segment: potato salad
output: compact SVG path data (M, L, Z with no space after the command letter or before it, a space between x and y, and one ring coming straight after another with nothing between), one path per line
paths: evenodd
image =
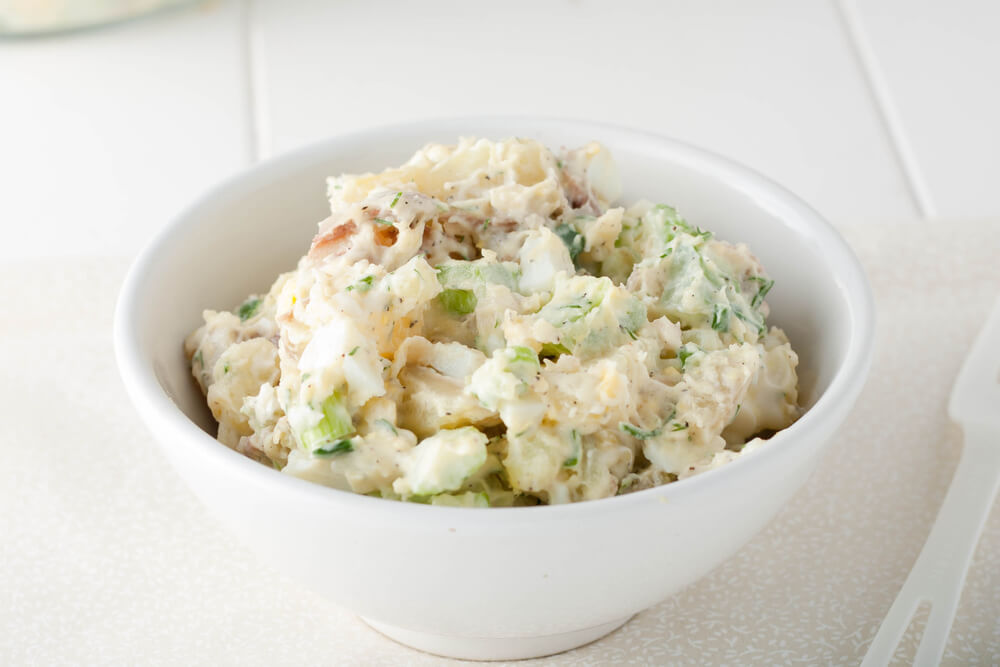
M598 143L556 153L537 141L517 138L498 142L468 138L452 146L428 144L400 168L328 179L330 211L295 269L278 277L267 293L252 295L233 311L204 311L204 324L187 338L183 347L217 424L220 442L286 474L346 491L432 505L478 507L552 504L604 498L671 482L715 468L767 444L765 438L797 419L797 357L782 329L768 326L766 296L774 284L747 246L717 239L666 204L643 201L619 206L621 188L613 157Z

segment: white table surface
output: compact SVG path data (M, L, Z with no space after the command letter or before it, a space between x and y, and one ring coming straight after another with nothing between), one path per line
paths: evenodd
M956 461L961 439L944 415L945 399L959 362L1000 285L999 124L1000 2L906 3L897 0L664 2L512 1L496 7L432 0L420 3L229 0L202 4L112 28L40 40L0 41L0 217L7 232L0 249L0 354L5 420L0 455L0 664L432 664L438 661L385 640L350 614L285 580L280 563L262 563L218 529L170 470L126 401L109 345L111 313L118 286L131 258L155 230L202 190L249 164L330 134L417 117L498 113L581 117L640 127L705 146L757 168L804 197L842 229L870 271L880 306L875 369L861 401L811 483L766 531L717 572L596 644L550 660L553 664L652 663L856 663L923 543ZM947 664L1000 664L1000 519L994 511L980 544L946 656Z

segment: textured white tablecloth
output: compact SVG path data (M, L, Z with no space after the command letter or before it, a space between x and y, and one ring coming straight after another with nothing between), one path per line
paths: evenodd
M215 525L173 472L134 413L117 375L111 344L112 313L126 258L13 261L0 266L0 404L3 416L0 443L0 664L175 664L179 665L434 664L447 661L412 651L380 636L352 615L286 579L281 571L295 564L261 562ZM879 321L874 368L861 400L809 484L763 533L729 562L686 591L641 614L615 633L587 647L542 661L553 664L857 664L925 540L956 463L962 438L945 414L946 399L961 360L1000 287L1000 222L956 223L848 228L846 234L867 267L878 301ZM1000 512L993 511L975 558L945 658L945 664L1000 664ZM904 650L913 656L913 632Z

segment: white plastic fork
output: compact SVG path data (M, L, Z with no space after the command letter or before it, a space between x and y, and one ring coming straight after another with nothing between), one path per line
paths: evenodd
M933 605L914 661L914 665L936 665L941 661L974 550L1000 485L1000 300L998 300L963 365L953 388L948 408L949 416L963 427L964 446L958 466L929 536L910 573L875 637L862 663L862 667L874 667L888 664L914 613L922 601Z

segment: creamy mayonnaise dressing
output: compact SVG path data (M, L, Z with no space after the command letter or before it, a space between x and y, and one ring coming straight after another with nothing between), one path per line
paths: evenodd
M796 355L781 329L767 326L766 294L773 284L746 245L728 243L687 222L670 206L641 201L627 207L611 206L622 192L611 153L596 143L557 155L536 141L463 139L456 146L428 145L398 169L328 179L331 210L296 269L278 277L268 294L252 296L234 312L204 311L205 324L187 338L184 348L219 426L218 440L287 474L344 490L430 504L478 507L568 502L605 497L673 481L717 467L763 446L761 436L788 426L798 417Z

